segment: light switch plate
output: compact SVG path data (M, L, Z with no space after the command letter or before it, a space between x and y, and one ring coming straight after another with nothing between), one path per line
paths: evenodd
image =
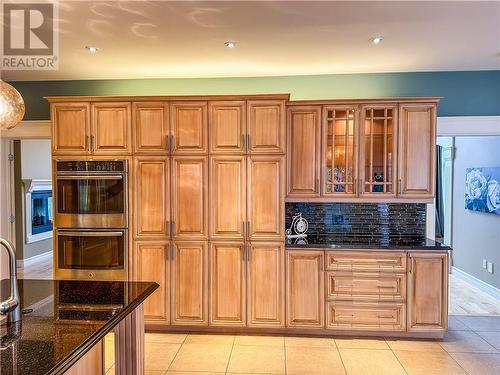
M494 264L492 262L488 262L487 265L487 270L489 273L493 273Z
M486 259L483 259L482 262L482 267L485 269L487 269L487 263L488 263Z

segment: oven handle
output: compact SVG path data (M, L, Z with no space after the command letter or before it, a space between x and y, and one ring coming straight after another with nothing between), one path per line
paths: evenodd
M83 236L92 237L90 236L99 237L119 237L124 236L124 232L114 231L109 231L91 232L83 231L79 232L65 231L58 231L57 235L74 236Z
M91 179L104 180L114 180L119 179L119 180L123 179L123 175L56 175L56 180L87 180Z

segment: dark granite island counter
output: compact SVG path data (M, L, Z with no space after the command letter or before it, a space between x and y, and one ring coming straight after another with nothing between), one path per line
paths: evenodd
M115 330L116 374L142 374L144 370L144 328L143 301L159 287L156 283L146 282L26 280L19 280L19 286L22 302L22 307L25 311L21 322L13 323L1 322L0 375L8 375L69 374L73 375L101 373L102 364L102 340L106 334ZM3 300L6 294L0 293Z

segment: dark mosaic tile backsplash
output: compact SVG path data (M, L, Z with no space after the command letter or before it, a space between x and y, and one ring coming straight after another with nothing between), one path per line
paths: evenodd
M425 238L426 214L426 205L418 203L308 203L286 203L286 228L290 227L293 215L300 212L304 218L308 221L309 227L307 232L309 236L326 236L330 239L345 242L354 242L391 241L400 239L407 240L417 240Z

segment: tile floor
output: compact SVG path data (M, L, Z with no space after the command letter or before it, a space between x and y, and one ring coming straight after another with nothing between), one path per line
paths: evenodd
M146 375L210 375L233 374L237 375L265 374L318 375L322 374L413 375L500 375L500 316L490 317L450 316L450 330L443 340L412 340L380 339L318 338L263 336L248 336L177 334L146 334ZM114 375L113 358L113 337L109 335L106 339L106 375Z

